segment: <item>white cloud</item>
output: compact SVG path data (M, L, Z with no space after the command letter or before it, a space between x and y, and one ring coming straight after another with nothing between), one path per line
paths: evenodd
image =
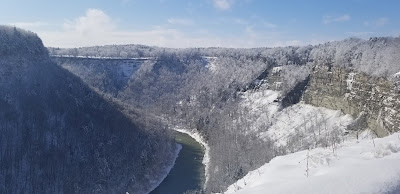
M72 21L69 21L65 22L63 26L64 26L65 30L69 31L73 31L80 34L85 36L86 35L90 36L95 34L99 34L111 32L115 29L115 22L106 14L101 10L97 9L88 9L85 16L82 16Z
M63 47L76 47L100 45L119 44L140 44L171 47L185 47L194 46L194 44L205 45L207 41L189 37L185 34L176 29L164 27L154 27L148 30L123 30L119 29L115 20L101 10L97 9L90 9L86 11L85 15L72 20L67 20L63 25L62 29L55 31L37 31L46 46ZM192 21L185 19L168 18L168 23L173 24L189 25L193 23Z
M213 0L214 4L214 6L220 10L226 10L230 9L234 2L234 0Z
M152 46L170 47L174 48L197 47L242 47L240 48L282 46L303 44L303 42L286 38L283 33L257 28L256 24L251 25L239 20L235 22L246 24L244 29L241 33L235 34L224 34L223 36L212 33L212 31L205 30L199 26L199 28L195 28L190 32L180 30L178 25L164 25L167 24L195 24L190 20L171 18L164 24L147 29L135 30L123 30L118 27L119 22L114 19L101 10L97 9L89 9L84 15L73 19L67 20L61 25L52 25L49 29L46 23L36 22L30 23L20 22L17 26L36 32L42 39L45 46L58 47L68 47L66 48L88 46L118 44L142 44Z
M370 21L365 21L364 24L366 26L370 26L381 27L386 25L387 23L388 25L389 19L385 17L382 17L376 20Z
M189 19L177 18L169 18L168 21L168 23L176 25L186 25L186 26L190 25L194 25L194 22L193 21Z
M335 22L342 22L349 21L351 19L350 15L346 14L345 14L341 16L324 16L323 21L324 24L327 24Z

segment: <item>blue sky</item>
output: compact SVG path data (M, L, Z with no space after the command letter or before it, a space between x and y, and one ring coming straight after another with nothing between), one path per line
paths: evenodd
M400 36L400 1L394 0L283 0L156 0L74 0L67 1L49 0L0 0L0 24L6 24L24 28L37 33L42 39L45 46L64 47L73 47L115 44L140 44L171 47L207 47L211 46L232 47L266 47L315 44L335 40L339 40L349 37L358 37L366 39L372 36Z

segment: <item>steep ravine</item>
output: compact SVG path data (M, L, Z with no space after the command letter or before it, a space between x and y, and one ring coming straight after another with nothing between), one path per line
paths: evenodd
M300 48L293 47L272 49L250 50L248 55L237 52L237 56L244 56L239 58L228 53L236 53L228 49L226 54L219 54L207 49L196 51L198 55L213 56L221 59L212 62L209 66L194 60L196 55L190 55L184 52L170 51L170 56L156 55L165 59L156 62L144 63L135 71L119 71L126 66L108 64L108 61L96 60L86 60L87 64L81 59L67 60L55 60L62 66L75 73L87 83L103 92L117 91L114 96L122 101L127 101L140 107L144 105L155 114L165 114L174 119L184 119L187 125L193 126L213 139L208 141L215 151L210 169L218 169L210 172L209 191L222 191L225 186L262 163L268 162L270 157L278 155L265 153L260 160L260 150L250 137L242 136L244 130L248 130L248 120L254 123L255 129L267 131L274 124L273 115L265 114L262 119L256 119L260 114L249 116L249 111L237 104L241 100L235 96L240 92L255 93L270 90L278 91L283 95L270 100L280 108L271 111L294 112L298 102L335 110L351 115L355 121L344 124L340 121L340 135L346 136L352 130L356 132L371 128L379 138L398 130L398 94L393 83L387 79L374 77L351 71L364 71L371 75L382 76L391 75L399 71L391 60L391 55L386 54L376 62L367 58L369 50L378 53L383 49L372 50L384 43L349 39L344 41L310 47ZM380 72L388 72L385 74L374 74L365 70L374 65L381 68ZM292 136L301 146L305 137L296 133ZM243 145L238 146L238 142L232 143L230 136L237 137L243 138ZM234 161L226 171L219 170L230 161ZM268 113L267 106L261 106L260 113ZM256 97L255 101L265 100L264 94ZM247 146L257 154L246 151L241 151ZM126 72L124 79L120 79L119 72ZM233 122L242 119L242 127ZM260 147L265 151L267 146L261 142ZM353 49L347 50L339 46L349 46ZM111 67L113 73L105 73ZM387 40L395 43L399 40ZM326 118L320 117L321 123ZM230 76L234 79L224 79ZM147 105L154 105L150 109ZM282 154L286 154L282 147ZM253 162L260 162L256 166ZM304 121L305 125L310 121Z

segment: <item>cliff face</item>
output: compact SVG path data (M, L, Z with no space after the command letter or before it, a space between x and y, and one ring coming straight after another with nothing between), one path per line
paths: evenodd
M309 84L303 96L304 102L312 105L325 107L327 108L340 110L345 113L351 115L359 120L358 126L351 126L354 131L360 128L367 127L372 130L380 137L385 136L399 130L400 120L400 115L397 113L400 108L400 94L395 90L395 86L393 82L383 78L372 77L365 74L352 72L343 68L336 67L330 69L325 66L321 67L317 66L311 74Z
M399 131L400 121L400 115L396 113L400 110L400 93L398 88L399 82L398 76L391 80L381 77L370 76L364 73L355 72L346 68L338 67L329 67L325 65L317 65L313 69L309 76L303 81L298 82L292 90L287 92L283 92L284 96L280 97L284 108L299 101L295 100L301 95L301 100L305 103L320 107L325 107L330 109L339 110L346 114L352 115L357 120L354 124L349 126L349 130L362 130L368 128L374 131L378 137L386 136L394 132ZM268 74L262 83L267 83L269 88L273 90L283 91L285 80L283 73L280 71L281 67L274 67Z

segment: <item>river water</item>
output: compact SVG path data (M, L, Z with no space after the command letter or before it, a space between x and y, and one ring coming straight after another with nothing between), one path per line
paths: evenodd
M192 190L201 189L204 184L205 178L205 168L202 162L204 155L204 149L202 145L188 135L180 132L176 132L176 142L182 145L182 149L181 150L174 166L171 170L169 174L164 180L156 189L151 192L151 194L181 194L188 190Z

